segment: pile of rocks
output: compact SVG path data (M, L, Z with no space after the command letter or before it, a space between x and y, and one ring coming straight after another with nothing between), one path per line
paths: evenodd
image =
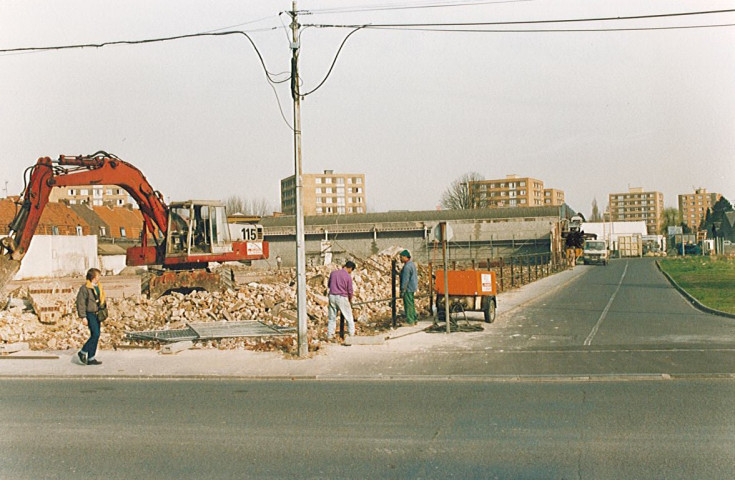
M193 322L259 320L267 324L297 328L295 271L291 268L258 273L258 279L221 292L194 291L188 294L173 293L154 300L139 296L116 299L112 298L108 301L110 316L103 325L100 348L122 348L126 346L155 346L126 339L126 332L180 329ZM0 343L28 342L32 349L61 350L79 348L88 337L88 330L74 313L74 293L60 295L58 301L62 315L54 324L42 324L29 302L18 301L28 295L21 289L11 293L14 299L0 314ZM391 327L391 256L377 255L358 263L358 267L352 274L355 292L353 303L357 304L354 309L357 335L372 335ZM327 283L330 272L340 267L336 265L308 267L307 273L307 308L310 349L316 350L325 337L327 320ZM245 348L260 350L280 350L292 352L297 348L296 335L279 337L259 338L248 337L199 342L200 346L225 349ZM428 293L429 277L428 268L419 264L420 292ZM429 312L429 299L418 299L417 306L419 312Z

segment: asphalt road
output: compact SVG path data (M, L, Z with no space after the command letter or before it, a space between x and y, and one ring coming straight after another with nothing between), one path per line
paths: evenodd
M471 338L461 346L437 346L433 350L436 359L435 370L437 374L463 373L467 375L608 376L655 375L714 376L735 374L735 320L698 311L671 286L650 258L615 259L607 266L579 266L587 271L564 287L503 315L481 335Z
M299 478L411 478L676 479L735 479L735 418L732 411L735 386L731 380L669 380L614 382L497 382L431 381L367 382L203 380L5 380L0 391L0 453L0 479L138 478L182 479Z

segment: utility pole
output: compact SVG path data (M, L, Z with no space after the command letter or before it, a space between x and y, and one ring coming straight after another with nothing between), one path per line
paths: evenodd
M296 0L293 0L292 5L291 18L292 39L291 46L292 53L291 68L291 90L293 102L294 136L294 154L296 217L296 281L298 332L298 356L305 357L308 353L307 322L306 287L305 270L306 266L305 257L305 245L303 199L303 186L301 152L300 92L299 87L298 60L300 47L299 30L296 7Z

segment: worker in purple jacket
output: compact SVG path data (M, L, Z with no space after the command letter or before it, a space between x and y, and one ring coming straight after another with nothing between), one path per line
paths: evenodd
M354 337L355 329L351 303L353 295L353 284L351 274L356 267L355 263L351 261L347 261L342 269L333 271L330 275L328 281L329 295L328 318L327 338L331 340L334 336L336 327L336 320L337 310L341 311L348 325L348 334Z

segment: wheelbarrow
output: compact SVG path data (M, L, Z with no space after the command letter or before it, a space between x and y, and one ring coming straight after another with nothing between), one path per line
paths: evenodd
M485 323L491 323L496 319L497 298L496 272L479 270L448 270L448 295L445 295L444 270L437 270L435 274L435 284L437 316L440 321L445 321L445 298L448 298L449 306L450 322L456 326L462 321L467 323L466 311L482 311Z

